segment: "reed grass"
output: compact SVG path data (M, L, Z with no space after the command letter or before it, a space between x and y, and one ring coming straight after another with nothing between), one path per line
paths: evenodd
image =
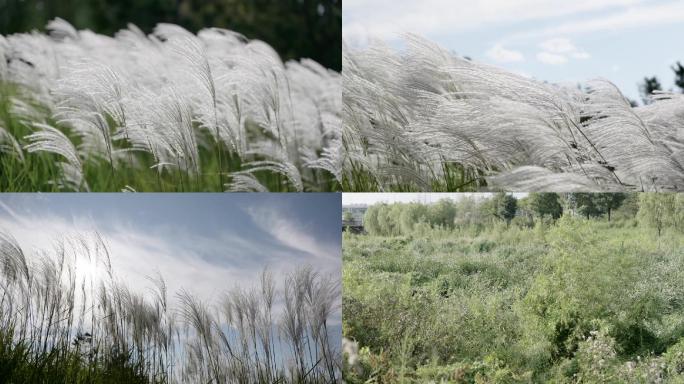
M340 380L340 354L335 343L329 340L329 318L338 305L340 290L335 278L321 275L309 267L302 267L289 274L281 287L277 287L271 271L264 269L255 287L238 287L225 293L217 303L208 304L187 291L181 291L170 299L164 279L159 275L149 277L150 289L147 294L133 291L114 273L106 240L97 234L64 239L51 248L28 255L11 235L0 231L0 382L17 383L306 383L330 383ZM85 274L78 268L85 260L101 272ZM274 308L281 302L285 303L283 312Z
M47 34L36 32L0 36L0 149L0 188L4 191L90 190L95 191L329 191L340 189L341 149L341 76L308 59L283 63L277 53L265 42L248 40L237 32L214 28L203 29L195 35L176 25L159 24L151 35L146 35L133 25L111 36L76 30L64 20L56 19L47 24Z
M661 92L649 96L654 103L634 108L615 85L604 79L595 79L573 86L557 85L526 77L456 55L430 41L413 35L404 38L406 50L398 50L378 42L364 48L343 47L343 147L342 186L345 191L463 191L489 190L567 192L618 191L684 191L684 95Z

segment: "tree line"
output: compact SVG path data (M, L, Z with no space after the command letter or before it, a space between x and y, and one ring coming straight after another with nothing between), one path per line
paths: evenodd
M639 89L641 94L642 100L644 104L649 104L651 101L650 96L656 91L662 91L663 89L662 85L656 76L645 77L639 85ZM680 92L684 94L684 67L679 61L671 67L672 71L674 72L675 78L674 84L678 87ZM634 107L637 104L633 101L630 101Z
M90 29L98 33L110 35L126 27L128 23L134 24L149 34L157 23L171 23L180 25L194 33L203 28L214 27L229 29L240 33L251 39L260 39L272 45L284 59L311 58L330 69L341 70L341 24L342 0L119 0L115 2L100 0L1 0L0 5L0 34L4 35L44 28L48 21L57 17L67 20L78 29Z
M485 198L466 197L457 201L446 198L432 204L412 203L376 204L369 207L364 216L364 228L369 234L384 236L407 235L427 229L434 228L452 229L456 227L482 227L500 222L508 226L513 225L530 228L541 222L552 222L564 215L580 216L588 219L614 221L616 217L621 220L637 220L639 224L655 229L659 236L667 227L684 233L684 195L671 193L532 193L520 199L510 194L498 193Z

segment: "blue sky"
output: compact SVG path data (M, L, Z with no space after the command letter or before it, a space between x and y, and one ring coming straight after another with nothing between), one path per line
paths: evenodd
M409 32L424 36L457 53L522 74L546 81L565 83L575 83L599 77L611 80L630 98L640 100L637 84L646 76L656 75L666 89L674 88L674 75L670 68L677 60L684 61L684 1L677 0L423 0L346 0L343 9L343 37L349 46L363 46L372 38L382 39L399 48L401 34Z
M51 247L55 242L70 236L98 231L110 246L112 263L115 273L130 286L140 292L150 286L145 278L159 271L165 279L171 296L182 287L210 302L220 294L238 285L245 287L254 285L263 267L268 265L280 286L286 274L300 265L309 264L321 272L339 279L341 273L340 194L0 194L0 229L13 235L30 254Z

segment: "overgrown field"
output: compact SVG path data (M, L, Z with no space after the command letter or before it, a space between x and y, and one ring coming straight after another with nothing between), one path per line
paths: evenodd
M341 109L341 76L309 59L284 63L269 45L260 41L249 41L238 33L220 29L204 29L195 35L175 25L159 24L151 35L146 35L132 25L112 37L75 29L64 20L56 19L47 25L48 34L34 32L0 37L0 191L50 191L73 190L110 191L330 191L340 189Z
M108 247L100 235L63 239L53 248L26 253L9 234L0 233L0 382L17 384L54 383L328 383L339 381L341 359L337 340L332 340L328 321L339 300L339 284L335 278L321 275L310 268L302 267L288 274L277 286L271 273L267 270L255 278L255 287L237 287L220 295L215 303L207 303L187 291L168 293L163 276L150 276L148 292L133 292L112 269Z
M343 144L345 151L342 180L344 191L456 191L495 190L518 191L684 191L684 95L672 93L652 94L653 104L634 108L613 83L600 79L589 81L578 87L551 84L512 73L457 56L431 42L415 36L405 38L406 50L400 51L378 43L363 49L345 47L343 54Z
M431 228L423 223L410 235L381 236L344 234L343 243L343 331L345 339L345 382L350 383L520 383L541 382L564 383L684 383L684 233L671 227L659 233L637 219L625 218L609 222L605 219L587 219L566 214L554 223L551 219L540 220L533 227L499 222L484 226L456 226L452 229Z

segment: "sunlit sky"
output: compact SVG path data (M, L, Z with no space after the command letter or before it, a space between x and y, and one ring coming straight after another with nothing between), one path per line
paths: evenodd
M542 80L572 84L601 76L612 81L631 99L640 100L637 84L646 76L657 76L665 89L674 88L674 75L670 68L677 60L684 61L684 50L681 38L684 34L684 1L677 0L443 0L346 0L343 9L343 36L347 44L353 47L366 45L370 38L380 38L401 49L401 33L416 33L438 43L445 48L474 59Z
M341 267L340 194L308 194L0 194L0 229L14 236L29 254L52 247L61 238L98 231L110 245L112 265L117 276L136 291L142 292L151 285L145 278L159 272L165 278L170 297L183 288L211 303L218 295L239 285L246 288L255 285L263 267L269 266L280 287L287 273L299 266L307 264L339 280ZM339 323L341 316L339 309L333 321Z

